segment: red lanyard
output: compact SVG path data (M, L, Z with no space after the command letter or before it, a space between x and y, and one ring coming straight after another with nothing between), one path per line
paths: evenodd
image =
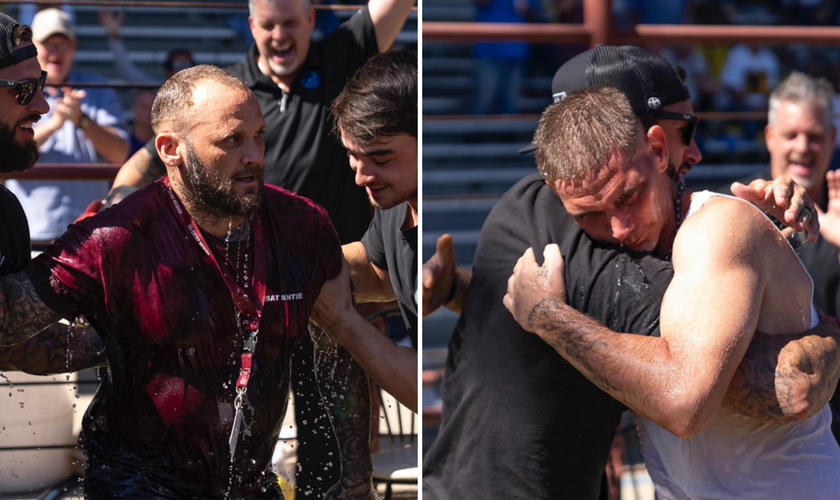
M178 218L204 253L203 258L217 269L223 277L237 308L237 327L240 328L240 315L245 318L248 334L243 342L243 349L239 376L236 383L235 416L229 441L231 459L234 455L242 421L242 406L252 369L252 358L256 345L262 311L265 302L266 286L266 261L263 228L258 212L253 215L255 251L251 287L253 295L249 295L229 273L221 267L192 218L180 203L171 187L168 176L163 179L172 205Z

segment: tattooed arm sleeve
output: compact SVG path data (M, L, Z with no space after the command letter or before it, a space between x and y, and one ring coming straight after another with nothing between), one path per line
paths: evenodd
M833 395L840 372L838 351L839 327L833 320L823 320L817 327L802 334L793 336L781 335L767 335L757 332L727 392L725 404L748 416L768 422L787 422L801 420L819 412Z
M106 361L101 339L92 327L69 325L54 323L40 333L23 342L7 347L0 347L0 370L20 371L34 375L45 375L74 372L105 365Z
M0 346L9 346L26 340L35 335L49 325L59 320L60 316L43 302L39 297L25 270L17 273L5 276L0 278Z
M366 499L375 498L371 482L372 466L370 451L370 395L367 375L360 366L345 349L339 346L321 329L310 322L310 332L315 345L315 356L316 378L320 392L338 440L342 466L340 482L332 487L324 498Z

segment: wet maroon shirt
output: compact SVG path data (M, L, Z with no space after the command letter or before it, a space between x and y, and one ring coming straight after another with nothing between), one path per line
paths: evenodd
M99 389L83 423L83 439L88 457L86 485L89 494L136 490L139 498L198 498L224 495L228 489L230 460L228 442L234 415L235 382L238 375L243 338L237 327L234 302L219 271L203 258L203 252L175 214L164 185L158 181L105 212L74 225L53 245L33 261L27 271L43 302L69 319L83 313L99 333L106 348L110 376ZM310 201L273 186L266 186L263 206L259 212L264 230L267 261L266 296L236 455L233 496L257 492L275 480L268 470L287 404L291 350L301 335L305 335L308 319L323 282L341 272L340 243L325 211Z

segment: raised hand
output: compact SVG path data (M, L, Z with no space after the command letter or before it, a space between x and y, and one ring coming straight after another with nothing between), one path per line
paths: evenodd
M840 172L836 171L830 171L826 173L826 181L828 188L828 200L827 211L823 212L817 207L820 224L820 233L823 238L836 247L840 247Z
M731 190L734 195L745 200L753 203L766 212L789 225L797 232L807 231L809 240L816 241L820 233L820 220L816 217L817 211L814 201L807 194L804 188L795 183L790 177L783 175L771 181L756 179L746 186L738 182L732 183Z
M115 13L106 7L102 7L99 11L98 16L100 24L104 27L108 37L114 39L118 37L118 33L125 19L125 13L121 11Z
M436 253L424 264L422 272L422 285L423 317L427 316L448 302L451 296L456 277L456 257L451 236L445 233L437 240Z

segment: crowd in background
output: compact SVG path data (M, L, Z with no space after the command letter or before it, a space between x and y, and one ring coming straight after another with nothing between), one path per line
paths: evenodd
M647 48L687 70L686 84L695 110L703 112L766 112L768 96L789 73L797 70L818 78L826 78L835 90L840 88L840 47L799 44L772 46L743 44L691 44L679 45L647 44ZM636 24L711 24L722 25L835 26L840 24L840 6L835 2L824 0L787 0L783 1L751 0L612 0L613 24L615 30L629 30ZM477 114L526 112L517 103L517 97L532 91L521 83L528 77L550 77L564 62L587 48L584 44L543 45L520 42L476 43L472 52L476 62L476 81L485 82L477 87L472 111ZM583 0L474 0L475 22L507 22L518 23L541 22L579 24L583 22ZM717 146L722 150L756 152L750 145L763 143L763 120L702 120L696 137L701 149L713 156ZM495 68L497 86L486 84ZM840 113L840 99L835 98L834 111Z

